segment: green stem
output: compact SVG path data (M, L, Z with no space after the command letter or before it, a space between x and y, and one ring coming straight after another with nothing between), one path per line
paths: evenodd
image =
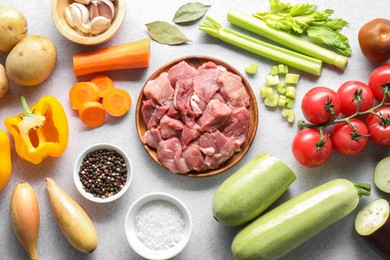
M24 113L24 117L28 116L34 113L30 110L30 109L24 96L21 96L21 102L23 107Z
M256 18L251 15L236 9L229 9L227 18L229 22L252 32L276 42L294 50L314 58L321 60L325 63L333 65L342 70L344 70L348 61L347 57L343 56L305 40L297 36L281 31L276 30L269 27L261 20Z
M321 74L322 66L322 61L281 47L270 44L237 32L223 27L216 21L210 17L206 17L204 22L199 27L199 29L223 41L258 55L295 68L318 76Z
M371 189L371 185L367 183L354 183L354 185L358 193L359 197L366 196L370 196L371 192L370 193Z

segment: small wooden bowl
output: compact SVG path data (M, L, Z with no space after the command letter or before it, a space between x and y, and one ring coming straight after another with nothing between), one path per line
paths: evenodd
M112 21L111 26L108 30L101 34L97 35L87 35L77 31L69 25L65 19L64 12L67 6L75 1L69 0L51 0L51 16L54 23L59 32L68 39L76 43L84 45L97 45L106 42L115 36L123 22L125 17L126 9L126 0L114 0L115 10L115 16Z
M216 58L204 56L189 56L174 60L162 66L150 76L141 90L136 106L136 127L141 141L144 134L148 129L146 125L144 124L142 114L142 103L146 98L143 92L144 88L148 81L153 80L158 77L161 73L166 72L173 66L183 60L193 67L197 68L204 63L209 61L213 62L217 65L221 65L231 72L238 75L242 78L244 87L246 88L250 98L250 105L248 109L250 113L250 122L249 127L245 141L241 147L241 151L235 154L216 169L212 169L200 172L192 171L186 174L179 174L191 177L207 177L219 174L227 170L232 167L242 159L249 149L255 137L258 124L258 108L256 98L250 85L240 72L227 63ZM155 161L159 164L164 167L158 160L156 150L144 144L145 149L153 159Z

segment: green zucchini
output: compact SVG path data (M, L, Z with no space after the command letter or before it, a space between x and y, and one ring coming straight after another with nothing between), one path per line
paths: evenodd
M283 203L255 220L241 230L234 238L231 247L233 255L236 259L278 259L315 235L328 226L352 212L357 206L362 195L370 195L370 184L356 184L344 179L337 179L321 185Z
M277 158L267 153L261 153L255 157L227 179L221 185L217 190L213 198L212 207L214 218L218 221L228 226L237 226L245 223L255 218L260 214L285 192L291 183L294 182L297 176L287 165Z

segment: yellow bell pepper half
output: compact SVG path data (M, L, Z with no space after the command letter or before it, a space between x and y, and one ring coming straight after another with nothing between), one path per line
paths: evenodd
M0 153L0 190L1 190L5 187L8 182L11 175L12 168L11 157L11 149L10 140L7 133L5 131L1 130L0 131L0 148L1 146Z
M39 164L47 157L59 157L65 152L68 142L69 133L67 117L61 104L54 96L45 96L40 99L38 103L29 108L24 97L22 95L21 100L24 109L24 113L16 116L6 118L5 123L6 128L10 132L14 139L16 151L21 158L34 164Z

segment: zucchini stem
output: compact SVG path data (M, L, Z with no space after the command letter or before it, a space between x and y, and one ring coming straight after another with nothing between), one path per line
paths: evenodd
M354 183L354 185L358 193L359 197L365 196L369 196L371 193L371 185L367 183Z

